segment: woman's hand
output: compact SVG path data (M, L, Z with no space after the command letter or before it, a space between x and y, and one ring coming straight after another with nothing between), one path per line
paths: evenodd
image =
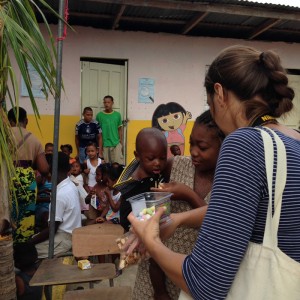
M83 170L84 174L88 175L90 171L90 169L86 168Z
M156 241L160 241L160 234L159 223L161 216L165 213L165 209L164 207L160 207L156 212L150 219L145 221L141 221L136 218L133 213L128 214L128 219L130 222L135 233L139 238L145 246L147 249L151 248L152 243Z

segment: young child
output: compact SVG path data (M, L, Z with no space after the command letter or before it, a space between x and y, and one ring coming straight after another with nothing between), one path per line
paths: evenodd
M181 155L181 151L179 146L177 145L172 145L170 148L170 150L173 156L179 156Z
M96 169L96 184L92 187L90 187L89 192L85 200L86 204L89 204L89 210L86 216L88 219L86 223L86 225L88 225L96 223L96 219L100 217L101 218L105 218L107 212L109 207L108 200L104 192L106 188L106 186L103 181L102 178L102 166L98 166Z
M85 107L83 111L83 119L76 123L75 130L75 140L77 151L77 157L82 164L86 158L87 153L85 152L87 146L90 142L94 143L100 147L100 151L99 156L103 158L102 147L102 131L97 121L93 119L93 111L91 107Z
M82 173L82 167L80 163L76 161L71 164L70 176L69 176L71 180L76 186L78 190L80 197L80 201L81 211L87 211L89 208L87 204L85 203L85 199L88 194L86 190L84 188L84 179Z
M102 160L98 156L98 149L96 144L92 142L89 142L86 148L86 154L88 158L84 163L84 172L88 177L88 183L87 191L89 192L96 184L96 171L97 167L101 165Z
M135 158L124 170L115 186L115 188L121 192L120 218L120 222L126 231L128 231L130 224L127 218L128 215L131 211L131 206L127 199L138 194L146 192L150 192L151 187L158 187L160 182L164 181L163 173L167 166L167 142L163 132L156 128L145 128L139 132L136 138L136 149L134 153ZM152 285L154 290L155 298L160 296L168 298L168 297L165 285L165 274L153 260L149 258L149 272Z
M108 200L109 204L107 207L107 212L105 218L98 217L96 220L96 223L101 223L107 221L105 222L116 224L120 224L120 222L119 211L121 202L120 201L121 193L112 187L115 185L123 170L123 168L121 165L115 166L108 164L106 164L102 170L103 176L103 181L106 185L107 187L104 191L105 194Z
M134 152L135 158L124 170L115 186L116 189L121 192L120 219L120 223L124 228L128 232L130 224L127 218L128 214L131 212L131 206L127 199L140 193L149 192L151 187L158 187L159 183L163 181L162 173L167 165L167 143L164 134L159 129L153 128L145 128L139 132L136 138L136 149Z
M45 144L45 154L53 154L53 151L54 147L53 143L48 142L48 143Z
M60 148L61 151L69 156L69 162L71 166L72 164L72 163L76 162L76 159L71 157L70 155L72 154L73 150L72 146L69 144L64 144L66 145L61 145Z
M33 244L27 243L21 243L14 246L14 257L15 267L20 270L16 272L15 281L16 279L17 297L18 300L23 300L27 299L38 300L42 299L43 286L30 286L29 282L33 276L36 271L36 267L35 263L38 257L36 248Z

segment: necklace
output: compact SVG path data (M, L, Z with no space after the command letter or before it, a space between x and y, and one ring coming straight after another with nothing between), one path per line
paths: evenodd
M269 124L278 124L278 122L275 117L268 115L264 114L266 115L263 115L255 119L249 126L254 127L259 126L263 126Z

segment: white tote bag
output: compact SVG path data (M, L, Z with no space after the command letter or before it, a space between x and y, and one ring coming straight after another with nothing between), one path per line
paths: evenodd
M265 131L260 129L264 142L266 167L269 195L269 203L264 238L262 244L249 243L248 248L226 299L231 300L300 300L300 264L283 253L278 247L278 241L277 236L281 210L282 196L286 181L287 168L286 161L286 153L284 144L274 131L267 129L270 134L274 136L277 147L277 168L275 185L274 206L274 214L272 217L272 181L274 158L274 150L271 136Z
M266 131L256 128L261 131L264 144L266 169L269 194L269 203L264 237L262 245L250 242L230 290L227 296L227 300L300 300L300 264L283 253L278 247L278 243L277 236L281 210L282 196L286 181L287 170L285 145L273 130L266 128L270 134L274 136L277 148L277 166L275 186L274 204L275 210L272 217L272 190L274 157L274 152L272 138ZM182 291L181 292L178 300L189 300L194 298Z

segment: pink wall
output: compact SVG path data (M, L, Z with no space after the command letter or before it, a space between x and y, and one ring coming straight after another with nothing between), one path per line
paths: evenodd
M203 84L205 72L205 66L209 64L221 49L227 46L235 44L247 44L263 50L274 49L281 55L284 66L288 68L300 68L300 62L299 58L300 44L253 42L229 39L189 37L176 35L143 33L139 32L123 32L99 30L92 28L76 27L74 33L68 28L68 34L63 46L63 77L66 93L62 95L61 114L66 115L80 116L80 57L87 57L128 59L128 119L133 120L150 120L155 107L159 104L173 101L181 103L187 110L192 112L193 119L203 111L203 106L205 102ZM155 104L138 104L138 81L140 77L155 78ZM40 114L53 114L54 106L53 99L47 102L37 98ZM22 98L20 103L31 112L27 103L28 99ZM56 33L56 27L53 27L53 32Z

